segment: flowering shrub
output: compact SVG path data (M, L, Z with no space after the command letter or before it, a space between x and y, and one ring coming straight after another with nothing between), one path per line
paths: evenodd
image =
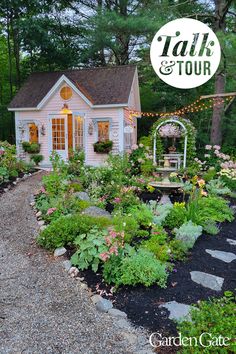
M153 162L152 164L153 157L151 152L148 146L145 147L142 143L138 145L133 145L131 154L129 156L129 161L131 165L131 173L135 175L139 174L143 171L146 175L150 174L153 170Z
M183 134L182 130L179 125L177 125L172 123L168 123L164 125L162 125L159 129L159 133L161 137L181 137L182 133Z

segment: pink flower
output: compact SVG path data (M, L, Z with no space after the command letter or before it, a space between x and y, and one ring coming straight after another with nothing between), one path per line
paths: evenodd
M49 216L50 215L56 211L58 209L56 208L49 208L46 214L47 215Z
M207 150L211 150L212 148L212 146L210 145L206 145L205 148Z
M1 149L0 150L0 154L1 156L4 155L5 151Z
M40 190L40 192L45 194L46 192L46 190L43 185Z
M111 230L110 229L109 234L112 238L116 238L117 234L114 230Z
M110 255L112 255L113 254L118 255L118 250L117 246L112 246L109 250Z
M107 259L108 261L109 257L109 256L107 252L102 253L100 255L100 257L105 263Z
M117 204L119 204L121 202L121 198L117 197L115 198L114 198L113 202Z
M138 149L138 145L137 144L133 144L131 147L132 150L137 150Z
M215 145L214 144L213 149L218 150L222 149L221 148L219 145Z

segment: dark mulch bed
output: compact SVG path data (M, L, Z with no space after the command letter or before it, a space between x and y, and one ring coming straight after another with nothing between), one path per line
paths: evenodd
M9 181L5 182L1 184L0 185L0 196L3 192L4 194L4 189L8 188L8 189L13 187L16 186L12 183L15 182L17 178L21 178L26 174L22 172L21 171L17 177L10 177ZM27 173L31 173L32 174L38 171L37 169L32 169Z
M168 310L157 307L162 303L174 300L181 303L190 304L195 303L200 300L223 295L225 290L229 290L233 291L236 287L236 261L232 262L228 264L210 256L204 249L220 250L236 253L236 247L229 244L226 240L226 238L236 239L236 219L231 223L225 223L221 225L221 231L217 236L203 235L197 241L187 261L176 264L174 270L169 276L167 288L163 290L157 286L146 288L142 286L121 288L112 298L115 307L126 312L129 318L134 324L145 327L152 332L160 332L166 335L177 335L175 323L168 319ZM223 277L225 280L223 286L222 292L216 292L198 285L191 280L190 275L190 271L201 271ZM81 272L92 291L96 291L96 286L99 282L99 288L109 292L109 288L102 282L101 274L95 274L91 271Z

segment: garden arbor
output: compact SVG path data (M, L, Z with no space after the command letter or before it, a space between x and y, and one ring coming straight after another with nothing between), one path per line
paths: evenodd
M190 121L181 117L177 116L167 116L158 120L155 124L153 130L153 161L154 165L164 163L164 168L170 169L172 168L178 170L182 165L185 169L188 160L192 159L194 157L196 148L195 147L195 136L196 132L194 127ZM168 152L164 151L163 138L172 138L172 145L168 148ZM179 144L181 148L182 152L176 152L176 142L177 138L179 140ZM171 166L174 164L174 167Z

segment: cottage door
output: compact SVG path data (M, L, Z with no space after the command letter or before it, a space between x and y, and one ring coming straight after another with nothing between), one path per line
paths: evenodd
M74 149L79 150L85 149L84 148L84 118L82 115L78 114L74 114L74 120L73 129L74 139L73 146L74 144Z
M63 160L67 160L68 156L68 137L67 116L65 115L61 115L59 116L53 116L51 119L51 147L52 151L56 151L63 159Z

